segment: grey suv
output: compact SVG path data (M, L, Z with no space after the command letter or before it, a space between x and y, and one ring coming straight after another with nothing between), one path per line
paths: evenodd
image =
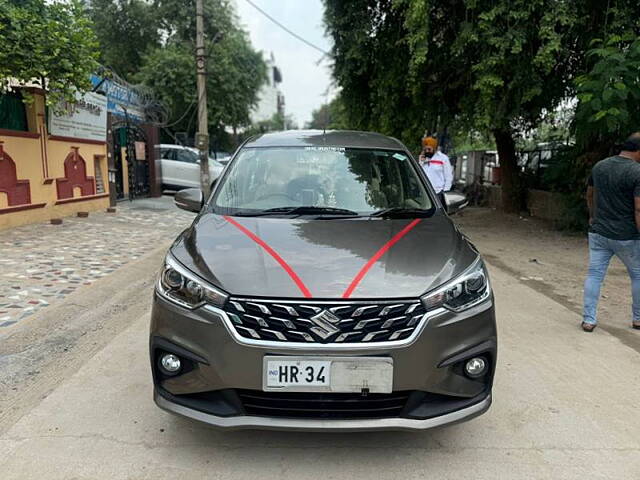
M194 188L176 194L177 206L199 213L191 226L180 235L169 250L155 290L150 333L150 351L156 403L160 408L220 427L325 430L424 429L469 419L489 409L496 358L496 331L493 296L485 266L476 248L455 228L416 161L398 140L372 133L341 131L299 131L260 135L247 141L237 152L207 200Z

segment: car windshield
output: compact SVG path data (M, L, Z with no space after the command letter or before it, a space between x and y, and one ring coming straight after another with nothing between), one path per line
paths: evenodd
M434 206L408 155L400 151L328 147L301 147L297 148L247 148L241 151L228 174L224 177L213 202L213 207L217 213L246 215L271 213L286 214L368 215L385 210L429 211Z

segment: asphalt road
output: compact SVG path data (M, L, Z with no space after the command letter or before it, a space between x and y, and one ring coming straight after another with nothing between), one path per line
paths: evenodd
M496 294L499 329L499 358L493 405L488 413L467 423L423 432L398 432L331 434L244 431L223 432L162 412L153 403L147 353L148 303L152 277L157 261L139 261L95 285L103 292L92 307L110 314L112 327L81 334L70 329L71 346L65 351L51 350L48 358L42 353L35 380L25 392L16 386L0 417L0 479L120 479L165 478L284 479L385 478L492 479L640 479L640 354L603 330L587 335L579 329L577 314L494 266L491 271ZM104 292L123 283L132 274L140 286L122 299ZM87 288L71 295L69 301L90 295ZM19 344L19 332L6 341Z

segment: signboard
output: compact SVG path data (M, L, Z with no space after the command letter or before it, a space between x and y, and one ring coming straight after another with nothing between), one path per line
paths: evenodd
M76 105L70 105L65 109L67 113L58 115L50 111L48 129L51 135L77 138L105 142L106 138L107 112L107 101L105 96L94 93L87 93L81 96L78 93Z
M141 161L147 160L146 159L146 143L141 141L136 141L134 142L135 148L135 154L136 160Z
M139 94L135 91L113 80L107 79L103 79L96 75L91 75L91 81L95 88L99 84L99 89L105 93L107 98L107 112L123 117L127 116L129 119L143 122L144 118L143 103Z

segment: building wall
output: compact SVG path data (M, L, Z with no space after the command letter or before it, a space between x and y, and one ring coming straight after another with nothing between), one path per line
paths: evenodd
M255 110L252 114L252 118L253 122L269 121L274 115L278 114L278 88L269 83L265 83L259 93L259 100Z
M549 221L555 223L559 223L564 219L566 214L564 196L560 193L543 191L541 190L529 189L527 192L527 208L531 216ZM498 209L502 209L502 190L500 186L491 185L485 187L485 195L487 206Z
M4 162L4 167L0 166L0 172L5 172L0 180L0 229L31 223L48 221L52 218L59 218L75 214L80 211L94 211L109 207L107 171L106 143L50 136L46 128L44 98L42 92L34 92L34 102L27 105L27 115L29 126L29 132L0 130L0 162ZM65 162L69 158L68 165L73 165L70 179L80 178L84 162L85 173L82 187L71 188L75 183L65 177ZM104 194L96 194L96 162L101 170L105 190ZM6 172L10 171L9 162L14 162L17 181L17 185ZM68 190L72 189L72 197L63 199L65 183ZM23 200L26 189L30 198L26 204ZM20 203L16 204L16 198L21 198Z
M279 89L279 85L281 82L281 75L275 63L275 59L272 53L270 58L266 59L267 69L267 80L260 90L258 96L258 102L254 110L251 114L251 120L255 123L269 120L278 113L284 113L282 110L284 106L284 98Z

